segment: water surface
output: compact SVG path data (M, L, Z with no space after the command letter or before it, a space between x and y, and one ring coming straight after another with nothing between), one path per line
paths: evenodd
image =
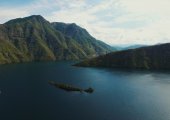
M86 68L77 67L71 66L72 62L60 62L52 62L30 63L19 64L3 65L0 66L0 92L1 90L0 99L0 120L170 120L170 72L133 71L108 69ZM48 84L49 80L65 83L84 88L92 87L96 91L92 94L83 93L75 92L67 92L56 88Z

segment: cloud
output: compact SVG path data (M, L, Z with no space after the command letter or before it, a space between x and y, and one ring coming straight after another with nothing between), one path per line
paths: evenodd
M57 21L65 22L70 23L76 23L81 26L87 29L93 36L110 44L154 44L159 43L170 42L170 36L168 31L170 30L170 0L37 0L33 2L26 5L20 6L11 7L7 6L0 6L0 22L4 22L10 19L18 17L22 17L27 16L33 14L40 14L44 16L48 20L52 22Z
M167 14L167 13L169 14L170 13L169 9L170 1L168 0L141 0L143 1L139 0L120 0L120 2L124 8L130 12L136 13L139 14L146 14L151 15L155 14L153 15L158 14L156 15L163 14Z
M1 11L0 14L0 22L2 23L7 21L8 20L18 17L22 17L26 15L27 13L28 15L27 11L22 11L22 9L14 8L13 9L9 8L5 8L1 7L0 10Z
M170 37L168 31L170 28L169 15L170 17L169 8L170 3L168 0L164 0L160 1L160 0L155 1L151 0L148 3L148 0L120 0L122 1L116 0L104 0L94 5L86 7L88 2L83 1L84 3L80 6L73 7L72 9L61 9L58 11L53 12L51 16L47 16L50 20L54 20L68 22L75 22L84 27L94 36L110 44L154 44L159 43L170 42Z

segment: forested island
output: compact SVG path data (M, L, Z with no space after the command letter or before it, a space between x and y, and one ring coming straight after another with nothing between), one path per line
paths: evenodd
M54 86L60 89L71 92L71 91L84 92L89 93L93 93L94 91L94 89L90 87L88 89L84 89L70 85L69 84L59 83L53 81L49 81L49 84Z

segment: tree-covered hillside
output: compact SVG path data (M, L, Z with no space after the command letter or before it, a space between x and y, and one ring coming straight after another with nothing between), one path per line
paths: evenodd
M77 66L94 67L103 67L118 68L122 68L141 69L170 69L170 43L166 43L168 44L163 44L152 46L145 47L134 49L126 50L122 51L114 52L108 54L102 55L92 59L86 60L80 63L76 64Z
M61 30L59 30L64 28L66 24L61 24L59 29L57 23L51 23L44 19L42 16L38 15L34 15L28 17L11 20L1 25L0 26L0 64L20 62L33 61L59 60L79 60L88 58L106 53L112 51L112 47L100 41L95 40L86 30L78 26L73 24L73 26L77 26L70 29L74 32L72 33L65 33ZM73 31L77 31L77 29L82 29L83 33L81 32L75 32ZM86 36L90 36L90 40L88 37L82 37L83 35ZM72 34L76 34L75 36Z

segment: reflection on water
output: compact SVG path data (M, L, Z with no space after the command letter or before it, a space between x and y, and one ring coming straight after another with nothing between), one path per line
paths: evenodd
M0 94L0 120L5 120L57 120L55 119L64 120L132 120L170 120L170 73L166 71L158 71L150 72L152 71L117 70L100 68L84 68L71 66L72 62L50 62L46 63L42 62L43 63L29 63L23 64L1 65L0 68L0 90L4 92ZM90 87L94 88L95 92L91 94L71 92L71 93L66 92L51 86L48 83L49 80L70 84L84 88Z

